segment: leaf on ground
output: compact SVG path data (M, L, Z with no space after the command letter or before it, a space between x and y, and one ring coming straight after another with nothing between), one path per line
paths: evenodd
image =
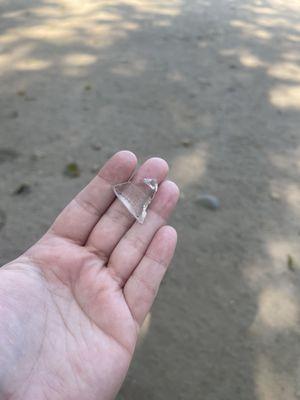
M290 271L295 272L296 267L295 264L293 257L289 254L287 256L287 266Z
M0 209L0 231L3 228L6 223L6 215L4 211Z
M80 175L80 170L78 164L76 162L72 162L68 164L67 164L64 171L64 175L65 175L72 178L79 177Z
M15 195L25 195L31 192L31 187L30 185L26 183L23 183L21 184L17 187L13 193Z
M19 153L13 149L9 148L0 148L0 164L1 164L8 161L12 161L18 157L19 155Z

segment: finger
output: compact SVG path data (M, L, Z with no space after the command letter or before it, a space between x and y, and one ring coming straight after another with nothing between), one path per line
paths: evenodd
M91 233L86 244L89 250L95 253L106 263L112 251L122 237L134 222L135 218L131 215L122 203L117 199L116 199L99 221ZM141 181L146 177L151 178L155 178L159 183L164 180L168 172L168 165L165 160L158 158L150 158L140 167L136 175L133 179L133 182L137 181Z
M145 255L128 280L124 288L124 295L128 306L134 318L140 326L150 309L156 296L162 279L172 259L176 245L177 239L177 234L174 228L168 226L164 226L156 233Z
M51 232L74 241L80 244L85 244L89 234L101 216L110 205L115 198L112 187L115 183L128 180L134 171L137 163L136 155L128 151L120 151L110 158L95 177L66 207L57 218L50 229Z
M161 226L165 225L167 220L173 209L174 209L179 197L179 190L176 184L170 181L164 181L160 186L158 191L148 211L148 214L144 224L134 223L122 238L114 249L108 262L109 272L113 273L113 276L117 278L120 285L123 286L143 256L156 232Z

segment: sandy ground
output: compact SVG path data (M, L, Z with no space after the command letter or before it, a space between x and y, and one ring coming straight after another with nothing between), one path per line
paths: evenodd
M154 308L146 323L132 368L118 398L129 400L203 399L208 400L300 400L300 245L300 189L299 185L300 165L300 5L299 1L259 0L188 0L184 1L116 0L0 0L0 74L1 78L0 119L0 244L2 264L16 256L40 236L60 209L93 175L92 171L118 149L132 149L142 160L152 155L164 156L171 164L171 175L181 187L182 198L172 221L179 233L179 243L172 269L165 280ZM209 210L197 203L197 194L208 193L219 197L221 205L217 211ZM81 169L80 177L73 179L64 176L62 172L68 161L76 161ZM31 193L11 194L23 183L31 185Z

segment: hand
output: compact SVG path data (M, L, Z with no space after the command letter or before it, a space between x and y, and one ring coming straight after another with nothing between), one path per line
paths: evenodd
M160 184L157 194L150 207L144 224L138 224L113 194L112 185L129 179L136 166L136 157L131 152L121 151L113 156L104 166L97 175L71 202L61 213L47 233L32 247L17 259L0 269L0 399L45 400L86 399L91 400L113 399L121 386L132 358L140 327L154 300L160 283L173 255L176 243L176 231L165 223L177 201L179 192L176 184L165 180L168 170L167 162L158 158L149 159L140 167L134 179L146 177L156 178Z

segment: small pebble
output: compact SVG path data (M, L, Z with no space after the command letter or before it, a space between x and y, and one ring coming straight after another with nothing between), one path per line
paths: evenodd
M72 178L79 177L80 175L80 170L78 164L74 162L70 162L72 163L67 164L64 170L64 175L65 175Z
M276 191L272 190L270 193L270 198L275 201L281 200L280 199L280 194Z
M30 185L26 183L23 183L21 184L17 187L13 193L15 195L25 195L30 193L31 191L31 187Z
M231 86L227 88L227 92L232 93L236 91L238 89L235 87Z
M19 156L19 153L13 149L9 148L0 148L0 164L4 163L5 162L12 161L15 159Z
M0 209L0 230L5 226L6 222L6 215L4 211Z
M23 98L27 101L36 101L36 98L32 96L27 96L27 95Z
M30 157L32 161L37 161L45 157L45 153L41 151L37 150L35 151L34 151Z
M84 88L86 91L90 91L91 89L91 85L87 84L87 86L86 84Z
M99 165L98 164L94 164L90 169L91 173L94 173L92 174L96 173L99 169Z
M99 143L92 143L91 146L92 149L98 151L102 149L102 145Z
M220 205L220 202L218 198L212 195L206 194L199 194L196 199L197 203L206 208L211 210L215 210L219 209Z
M18 90L17 93L18 96L25 96L26 95L26 91L21 89L22 90Z
M9 118L13 119L18 118L19 114L17 110L12 110L14 111L11 111L8 115Z
M180 144L185 147L190 147L192 144L192 140L189 138L183 138L182 140L181 138Z

